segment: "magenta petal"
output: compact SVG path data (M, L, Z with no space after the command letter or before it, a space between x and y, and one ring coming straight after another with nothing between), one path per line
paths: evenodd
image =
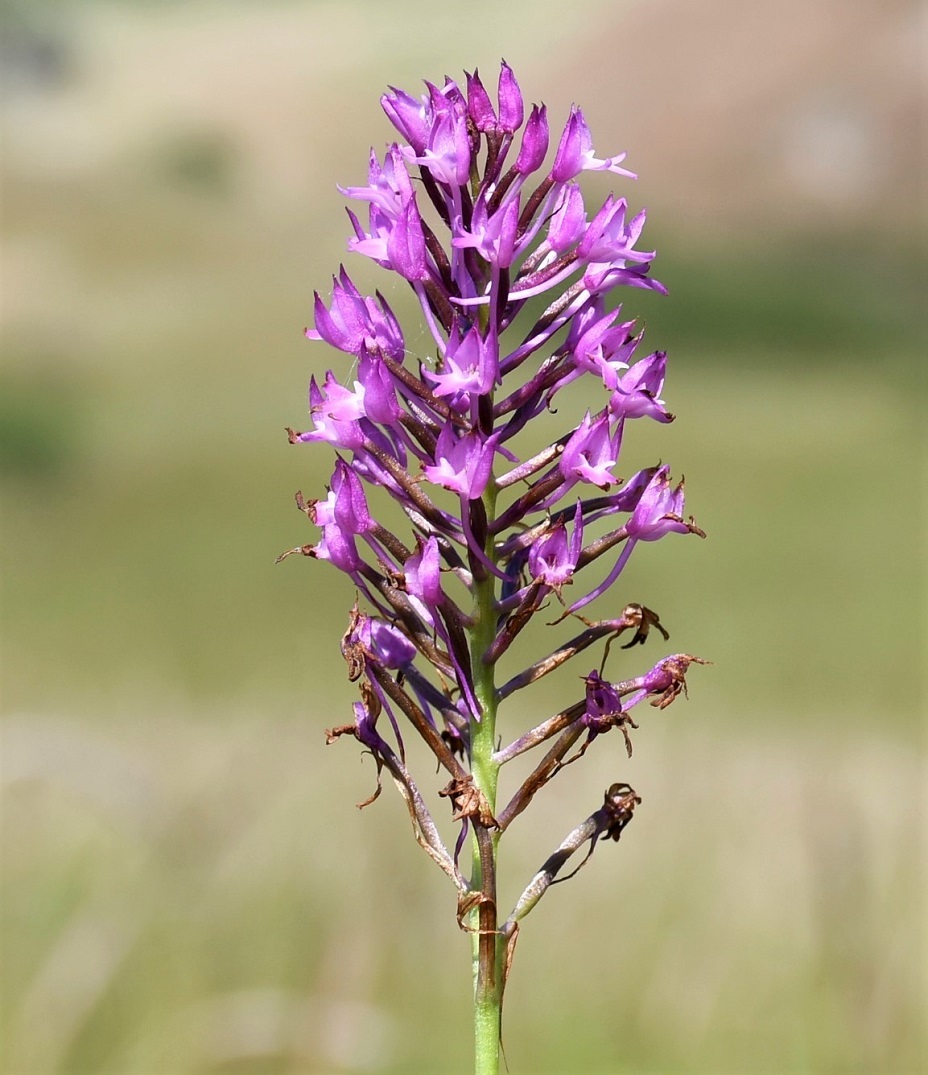
M545 106L533 106L528 122L522 136L522 143L515 167L518 173L522 175L528 175L540 168L543 162L548 149L549 133Z

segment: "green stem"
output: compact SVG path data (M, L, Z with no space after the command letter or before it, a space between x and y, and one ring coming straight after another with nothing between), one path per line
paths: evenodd
M502 991L502 948L497 931L496 878L498 832L478 828L475 820L474 861L472 883L475 890L482 892L483 900L472 916L473 948L475 1055L475 1075L498 1075L499 1057ZM496 736L496 698L494 667L484 663L483 657L495 637L495 577L489 576L474 583L474 625L471 631L471 653L475 693L482 708L481 721L471 723L471 770L476 785L484 795L491 811L495 816L499 765L493 758ZM488 517L493 518L496 494L492 481L484 499ZM492 539L488 539L487 553L492 557Z

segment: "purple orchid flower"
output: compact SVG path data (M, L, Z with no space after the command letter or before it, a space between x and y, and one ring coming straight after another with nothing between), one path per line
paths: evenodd
M483 438L476 430L458 437L450 425L446 425L439 436L435 451L435 464L423 467L424 476L431 482L458 493L469 500L477 500L483 495L490 479L496 444L494 438Z
M619 459L623 428L621 420L613 429L610 416L605 410L593 419L588 410L582 421L565 445L560 462L560 469L566 480L572 483L580 480L606 490L619 482L613 470Z
M566 521L560 518L546 534L538 539L531 545L528 555L528 567L532 576L559 593L561 587L570 582L576 569L582 547L583 535L583 503L578 501L573 521L573 533L568 537Z
M629 536L636 541L654 541L671 532L703 534L691 520L688 524L683 518L684 504L684 481L680 481L676 487L671 488L669 466L661 466L641 496L627 525Z
M467 404L472 397L484 395L492 389L499 375L498 341L494 333L485 339L478 326L473 325L461 336L459 323L455 321L446 347L441 371L422 370L424 378L432 384L436 396L455 397Z
M649 417L661 423L673 422L675 416L665 409L664 403L659 397L663 389L666 365L666 353L658 351L634 364L623 374L616 377L608 407L610 414L616 418L621 417L628 418Z
M552 172L552 178L557 182L565 182L576 177L583 170L607 171L629 178L636 178L636 174L619 166L626 156L625 152L606 159L597 158L592 148L592 136L580 109L574 105L571 112L560 142Z
M402 361L405 349L401 328L385 299L379 295L374 299L362 297L342 267L339 277L333 280L333 294L331 308L327 308L317 292L315 294L315 329L306 329L305 334L309 339L323 340L338 349L357 356L364 350L382 352L397 361Z

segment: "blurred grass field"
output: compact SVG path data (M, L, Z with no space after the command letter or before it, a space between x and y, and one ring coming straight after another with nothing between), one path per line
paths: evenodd
M411 37L375 6L55 6L24 24L62 50L60 83L10 92L5 110L3 371L0 395L0 464L3 468L2 1049L9 1075L272 1075L466 1071L469 1063L467 939L455 929L452 889L414 845L397 795L356 811L373 786L373 766L346 743L325 748L322 731L350 712L337 643L353 594L327 565L273 558L311 536L291 497L320 492L330 470L326 452L288 446L282 427L304 425L307 378L341 359L302 339L314 288L325 289L344 252L345 221L335 186L364 175L367 147L390 137L375 100L380 89L508 57L529 95L563 118L575 92L565 74L595 37L604 5L591 4L565 31L552 4L491 14L498 36L471 54L426 7L408 7L424 28ZM630 292L624 309L647 319L649 343L669 349L670 428L630 428L623 448L627 471L661 457L687 476L687 506L710 536L639 549L618 595L659 609L675 648L714 660L690 674L691 699L643 717L631 762L611 736L563 774L512 831L502 888L508 900L613 779L630 779L645 801L619 847L601 848L577 879L552 891L524 926L507 999L504 1042L512 1073L912 1073L925 1070L925 796L922 478L924 459L924 275L916 239L903 225L772 231L762 219L738 235L688 225L686 201L650 198L646 170L628 198L649 204L667 299ZM509 719L515 728L574 698L582 666L520 700ZM345 47L366 17L383 36L383 49ZM611 656L616 676L645 666L638 651L634 663ZM365 266L352 266L360 283L383 286ZM533 9L532 34L514 35Z

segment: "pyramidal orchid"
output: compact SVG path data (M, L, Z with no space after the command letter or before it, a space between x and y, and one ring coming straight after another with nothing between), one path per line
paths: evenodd
M402 325L381 292L364 296L342 267L327 299L316 292L310 338L343 353L312 377L309 390L310 429L288 432L291 443L324 442L336 457L326 496L296 503L319 532L313 542L289 550L329 563L349 577L355 597L340 648L359 693L351 722L327 730L329 742L350 735L374 756L378 796L385 769L406 802L416 840L457 888L457 923L471 937L477 1075L498 1072L501 1005L520 924L576 852L583 866L604 837L617 841L642 799L620 779L592 800L507 913L496 895L503 836L536 795L607 732L618 727L630 758L637 708L647 703L662 710L684 692L693 654L664 655L642 674L606 677L610 642L627 634L624 651L668 634L656 612L632 600L609 604L606 618L588 619L578 613L614 589L636 546L672 533L705 535L684 512L684 490L664 464L623 474L620 449L634 419L674 420L663 401L666 353L643 354L643 331L610 300L620 288L666 289L650 275L654 252L641 247L645 212L630 215L625 198L610 194L599 208L587 209L580 183L584 171L608 172L623 184L635 176L622 165L626 154L598 157L582 111L573 106L555 146L544 105L526 109L513 71L502 63L495 102L476 72L439 86L428 83L421 99L394 88L380 102L400 137L381 156L370 154L367 185L342 188L357 204L348 247L408 284L428 337L427 354L412 355ZM577 673L577 701L528 729L515 728L505 709L520 691L533 693L532 712L545 711L541 680L599 642L605 643L599 667ZM407 764L404 735L421 737L448 778L439 803L428 803ZM525 780L508 788L500 773L509 761L532 750L541 756ZM570 419L561 391L583 379L584 408ZM383 525L374 504L393 500L403 527ZM539 614L560 639L545 646L528 627ZM557 413L561 433L547 444L537 430ZM502 656L522 669L504 679L498 672ZM439 828L456 837L449 848Z

